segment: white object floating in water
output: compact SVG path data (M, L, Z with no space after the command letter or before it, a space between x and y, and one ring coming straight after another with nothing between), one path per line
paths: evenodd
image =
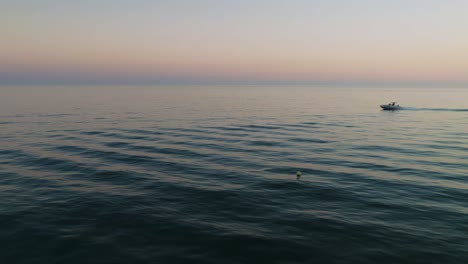
M297 177L299 178L301 175L301 171L297 171L296 174Z

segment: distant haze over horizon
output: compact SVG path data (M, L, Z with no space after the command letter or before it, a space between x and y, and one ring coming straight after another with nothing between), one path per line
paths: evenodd
M437 1L433 0L382 1L360 0L353 1L259 0L200 0L196 1L104 0L95 1L39 0L0 1L0 31L2 38L0 49L0 84L90 83L141 84L151 83L178 84L202 83L253 84L276 83L311 84L468 85L468 15L468 1L458 0Z

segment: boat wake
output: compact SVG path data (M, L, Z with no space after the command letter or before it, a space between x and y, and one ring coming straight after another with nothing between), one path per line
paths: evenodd
M464 109L448 108L425 108L407 107L403 107L402 111L403 110L420 111L432 111L449 112L468 112L468 109Z

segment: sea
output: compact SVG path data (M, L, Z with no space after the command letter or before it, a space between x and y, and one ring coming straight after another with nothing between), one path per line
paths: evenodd
M269 263L468 263L468 88L440 87L352 87L267 85L247 86L89 86L29 86L0 86L0 264L105 263ZM406 109L398 111L381 111L378 105L396 101Z

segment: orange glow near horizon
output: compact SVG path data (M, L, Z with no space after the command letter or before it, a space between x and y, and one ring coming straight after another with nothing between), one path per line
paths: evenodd
M21 71L76 72L93 74L122 74L141 76L161 76L277 80L303 80L426 81L449 81L468 82L468 37L459 33L468 23L456 5L435 6L432 12L441 12L453 20L432 22L431 14L421 14L404 5L390 16L386 14L362 13L361 9L347 10L339 6L326 6L332 14L336 13L336 18L320 15L310 18L299 10L293 9L301 7L297 3L289 9L283 10L261 5L257 11L270 8L271 16L256 18L257 13L245 14L241 8L238 14L229 14L226 18L219 14L192 15L186 6L171 6L174 18L152 18L152 12L158 13L157 5L139 0L154 8L149 11L140 9L141 17L137 11L120 20L119 13L102 15L102 7L84 6L93 9L96 14L87 21L85 13L72 14L69 19L63 14L83 6L64 5L60 11L49 9L34 13L26 7L16 7L17 17L11 12L5 16L11 26L0 29L5 33L0 51L0 70ZM375 13L387 11L364 1L373 8ZM284 17L275 17L276 12L285 12Z

